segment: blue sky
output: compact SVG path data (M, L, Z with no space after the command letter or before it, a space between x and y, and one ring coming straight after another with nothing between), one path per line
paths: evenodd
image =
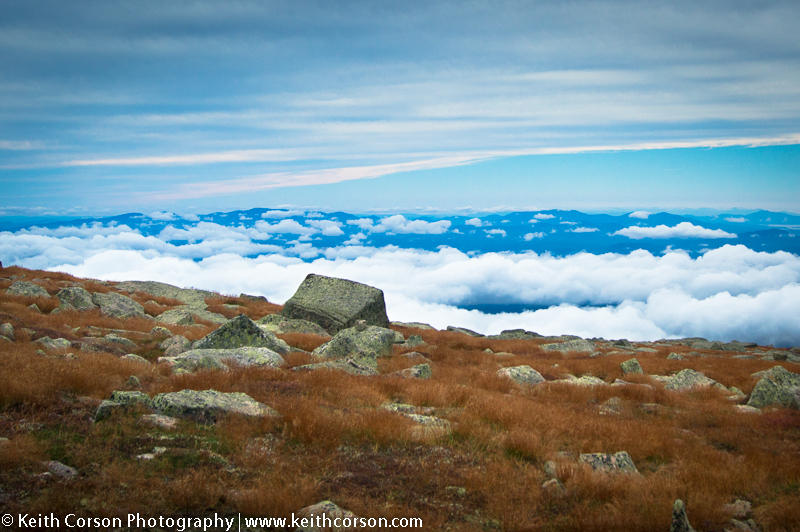
M120 2L0 1L0 185L4 189L0 215L110 213L163 210L188 212L293 205L360 212L372 210L545 209L621 210L686 208L800 210L800 39L797 34L800 12L797 2L378 2Z

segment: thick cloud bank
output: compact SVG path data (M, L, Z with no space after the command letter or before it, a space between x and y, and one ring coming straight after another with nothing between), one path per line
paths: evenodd
M157 236L144 236L126 226L90 226L0 233L0 250L4 262L35 268L50 268L78 275L113 280L153 280L233 294L242 292L265 295L274 302L285 302L308 273L348 278L384 289L391 320L428 322L439 328L455 324L491 334L509 328L523 328L545 334L575 334L585 337L626 338L641 340L669 337L699 336L722 340L737 339L777 345L800 345L800 257L786 252L760 253L741 245L726 245L695 258L681 251L668 251L659 256L640 249L625 255L580 253L563 257L532 253L472 255L445 246L437 251L352 245L317 249L312 241L266 242L282 222L252 228L228 227L203 222L190 230L169 228ZM478 304L521 304L541 309L518 313L487 314L457 307ZM329 223L314 230L335 232L340 226ZM409 225L397 219L393 231ZM292 230L287 223L281 229Z

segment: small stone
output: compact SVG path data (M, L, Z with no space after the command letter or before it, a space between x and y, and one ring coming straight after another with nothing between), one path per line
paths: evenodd
M132 374L126 382L127 387L135 388L141 388L141 384L139 378Z
M139 423L148 424L167 430L176 430L178 421L176 418L168 416L156 414L150 414L148 415L144 415L139 418Z
M33 311L33 312L41 314L42 313L38 306L38 305L34 304L36 303L29 305L27 308Z
M48 461L43 463L51 474L60 477L69 479L74 478L78 475L78 471L75 469L57 461Z
M461 498L465 498L467 494L467 489L463 487L451 486L445 488L446 492L456 497Z
M670 528L670 532L696 532L689 523L685 506L682 500L678 499L674 503Z
M621 451L614 454L598 453L581 454L579 457L579 463L584 463L590 466L594 471L633 473L639 473L630 455L625 451Z
M360 332L365 331L367 327L367 325L366 320L357 320L355 323L355 329Z
M432 375L431 369L429 364L420 364L415 366L396 372L396 374L405 378L425 379L429 379Z
M752 510L752 506L751 502L744 500L738 499L733 503L725 504L722 510L728 513L733 517L739 519L744 519L750 514Z
M565 494L566 490L562 483L556 478L553 478L543 483L541 487L543 491L553 496L561 496Z
M142 357L134 354L127 354L119 358L122 360L128 361L135 362L143 365L145 364L150 365L149 361Z
M644 374L643 370L640 364L636 358L634 358L621 363L620 366L622 370L625 375L634 373L635 374Z
M534 386L545 382L544 378L539 372L527 365L522 365L524 366L506 367L496 372L497 376L503 378L508 378L519 384Z
M685 359L682 355L672 352L674 353L670 353L667 357L668 360L685 360Z
M16 339L14 334L13 327L10 323L3 323L0 327L0 336L1 336L13 341Z
M548 476L552 478L557 478L557 465L555 461L550 460L544 463L543 469L544 473Z
M168 338L173 336L173 333L168 329L161 326L157 326L152 328L149 334L153 339L164 338Z

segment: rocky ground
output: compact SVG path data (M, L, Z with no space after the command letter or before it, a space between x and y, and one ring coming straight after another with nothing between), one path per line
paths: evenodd
M279 516L305 512L377 517L420 517L426 530L610 530L790 531L800 522L800 351L738 342L723 343L696 338L650 342L541 336L521 329L486 337L456 326L440 332L425 324L388 322L379 289L311 275L285 309L256 296L229 296L149 282L109 283L11 267L0 270L0 513L74 513L85 516L113 516L134 513L180 516L226 515Z

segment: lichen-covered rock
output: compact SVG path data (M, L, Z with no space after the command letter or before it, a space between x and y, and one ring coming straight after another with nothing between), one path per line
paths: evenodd
M696 532L689 523L684 503L679 499L674 502L670 530L670 532Z
M233 349L241 347L265 347L279 354L287 354L290 350L289 346L273 334L260 328L246 315L242 314L232 319L192 345L192 349Z
M181 335L175 335L163 341L158 347L165 350L164 356L169 357L176 356L191 349L191 343L188 339Z
M369 365L365 365L361 359L343 358L329 361L298 366L291 369L294 371L314 371L319 370L340 371L354 375L365 376L374 376L379 375L378 371Z
M339 507L333 502L326 500L299 510L297 514L299 526L294 532L320 532L329 530L333 532L343 532L351 529L357 525L358 516L351 512L343 509ZM335 518L339 520L335 522L343 525L337 528L327 526L334 523ZM325 518L329 520L321 523ZM323 526L318 527L317 524L323 524Z
M72 310L85 311L95 309L98 307L93 303L92 296L88 291L80 287L68 287L60 290L56 295L60 302L59 308L65 310Z
M683 391L698 387L705 387L712 386L717 382L696 371L688 368L679 372L674 376L666 378L665 383L666 381L665 389Z
M215 293L203 290L191 289L186 289L163 283L151 281L128 281L117 284L116 289L132 292L141 291L159 297L164 297L178 300L194 308L205 309L207 306L205 298L220 297Z
M392 325L409 328L416 328L426 330L437 330L430 325L425 323L415 322L406 322L392 321L391 324Z
M385 328L374 326L369 326L363 331L358 331L355 327L342 330L335 335L330 340L313 351L313 357L321 359L341 359L346 357L354 359L358 364L377 368L377 358L391 354L395 338L394 331Z
M594 471L610 472L639 473L630 455L625 451L621 451L613 454L597 453L580 454L578 462L589 465Z
M625 375L633 373L638 374L644 374L643 370L640 364L636 358L631 359L621 363L620 366L622 370Z
M95 421L101 421L109 417L115 411L124 409L134 405L141 405L148 408L152 408L152 400L144 393L136 391L113 391L109 400L104 400L99 406L95 414Z
M264 366L277 368L285 365L284 359L278 354L268 348L260 347L242 347L234 349L201 349L186 351L175 357L160 357L157 361L169 363L173 368L194 371L201 369L220 369L220 363L225 367L233 364L245 366Z
M408 339L406 339L402 345L402 347L407 348L414 348L422 346L427 345L420 335L410 335Z
M324 337L330 337L330 334L317 324L307 320L287 318L281 314L272 314L263 317L255 322L262 329L275 334L297 333L312 334Z
M761 377L750 395L747 405L756 408L762 408L768 406L781 406L787 408L800 409L800 375L790 372L781 366L775 366L769 370L755 374Z
M419 364L391 374L405 378L428 379L432 376L432 372L429 364L425 363L423 364Z
M54 350L69 349L72 345L70 341L66 339L62 338L51 339L50 337L46 336L39 339L33 342L39 344L48 350Z
M220 325L227 323L229 320L223 315L209 311L204 308L199 308L188 306L180 307L180 308L188 311L193 316L195 320L201 320Z
M74 468L68 466L60 462L56 461L48 461L43 463L50 473L56 476L69 479L74 478L78 476L78 471Z
M192 419L201 422L215 422L221 415L230 414L237 414L252 417L279 417L278 413L270 407L254 400L244 393L223 393L213 390L198 391L192 390L184 390L177 392L159 394L152 399L152 405L160 414L175 417Z
M168 329L164 327L160 326L154 326L149 333L149 334L152 339L167 338L172 337L173 333Z
M671 352L666 358L669 360L685 360L685 358L681 355L677 353Z
M521 366L501 368L496 374L500 377L508 378L520 384L533 386L545 382L544 377L536 370L526 365Z
M130 349L134 349L138 346L134 342L127 338L118 335L113 333L105 335L104 340L108 341L123 347Z
M13 295L31 297L36 297L49 298L51 297L47 291L42 287L34 283L27 281L15 281L6 291L6 295Z
M348 280L309 274L301 284L295 293L284 305L282 314L289 318L308 320L319 325L329 333L334 335L341 330L354 326L357 320L365 320L367 324L389 329L389 321L387 316L383 292L376 288Z
M531 331L527 331L523 329L514 329L510 330L506 330L502 331L499 335L490 335L486 338L493 339L502 339L500 340L512 339L529 340L543 337L539 334Z
M594 343L590 341L582 339L573 339L567 341L547 344L540 346L545 350L550 351L571 352L569 351L582 352L594 352L596 348Z
M140 356L133 354L127 354L122 357L121 356L121 360L124 360L138 363L143 365L148 364L146 365L150 365L150 362L144 358Z
M450 332L454 332L474 337L484 337L484 335L475 331L463 327L451 326L447 326L446 330Z
M1 336L13 341L15 338L13 327L11 323L3 323L0 327L0 336Z
M600 386L607 385L607 383L601 379L590 375L584 375L579 378L572 375L566 375L566 378L562 380L556 381L557 382L580 386Z
M126 296L114 292L104 293L97 292L93 294L92 300L94 304L100 307L102 314L119 318L127 318L136 317L141 318L146 317L143 307L136 301Z
M156 321L167 324L180 325L186 326L187 325L193 325L195 322L193 315L185 309L170 309L160 314L156 317Z

